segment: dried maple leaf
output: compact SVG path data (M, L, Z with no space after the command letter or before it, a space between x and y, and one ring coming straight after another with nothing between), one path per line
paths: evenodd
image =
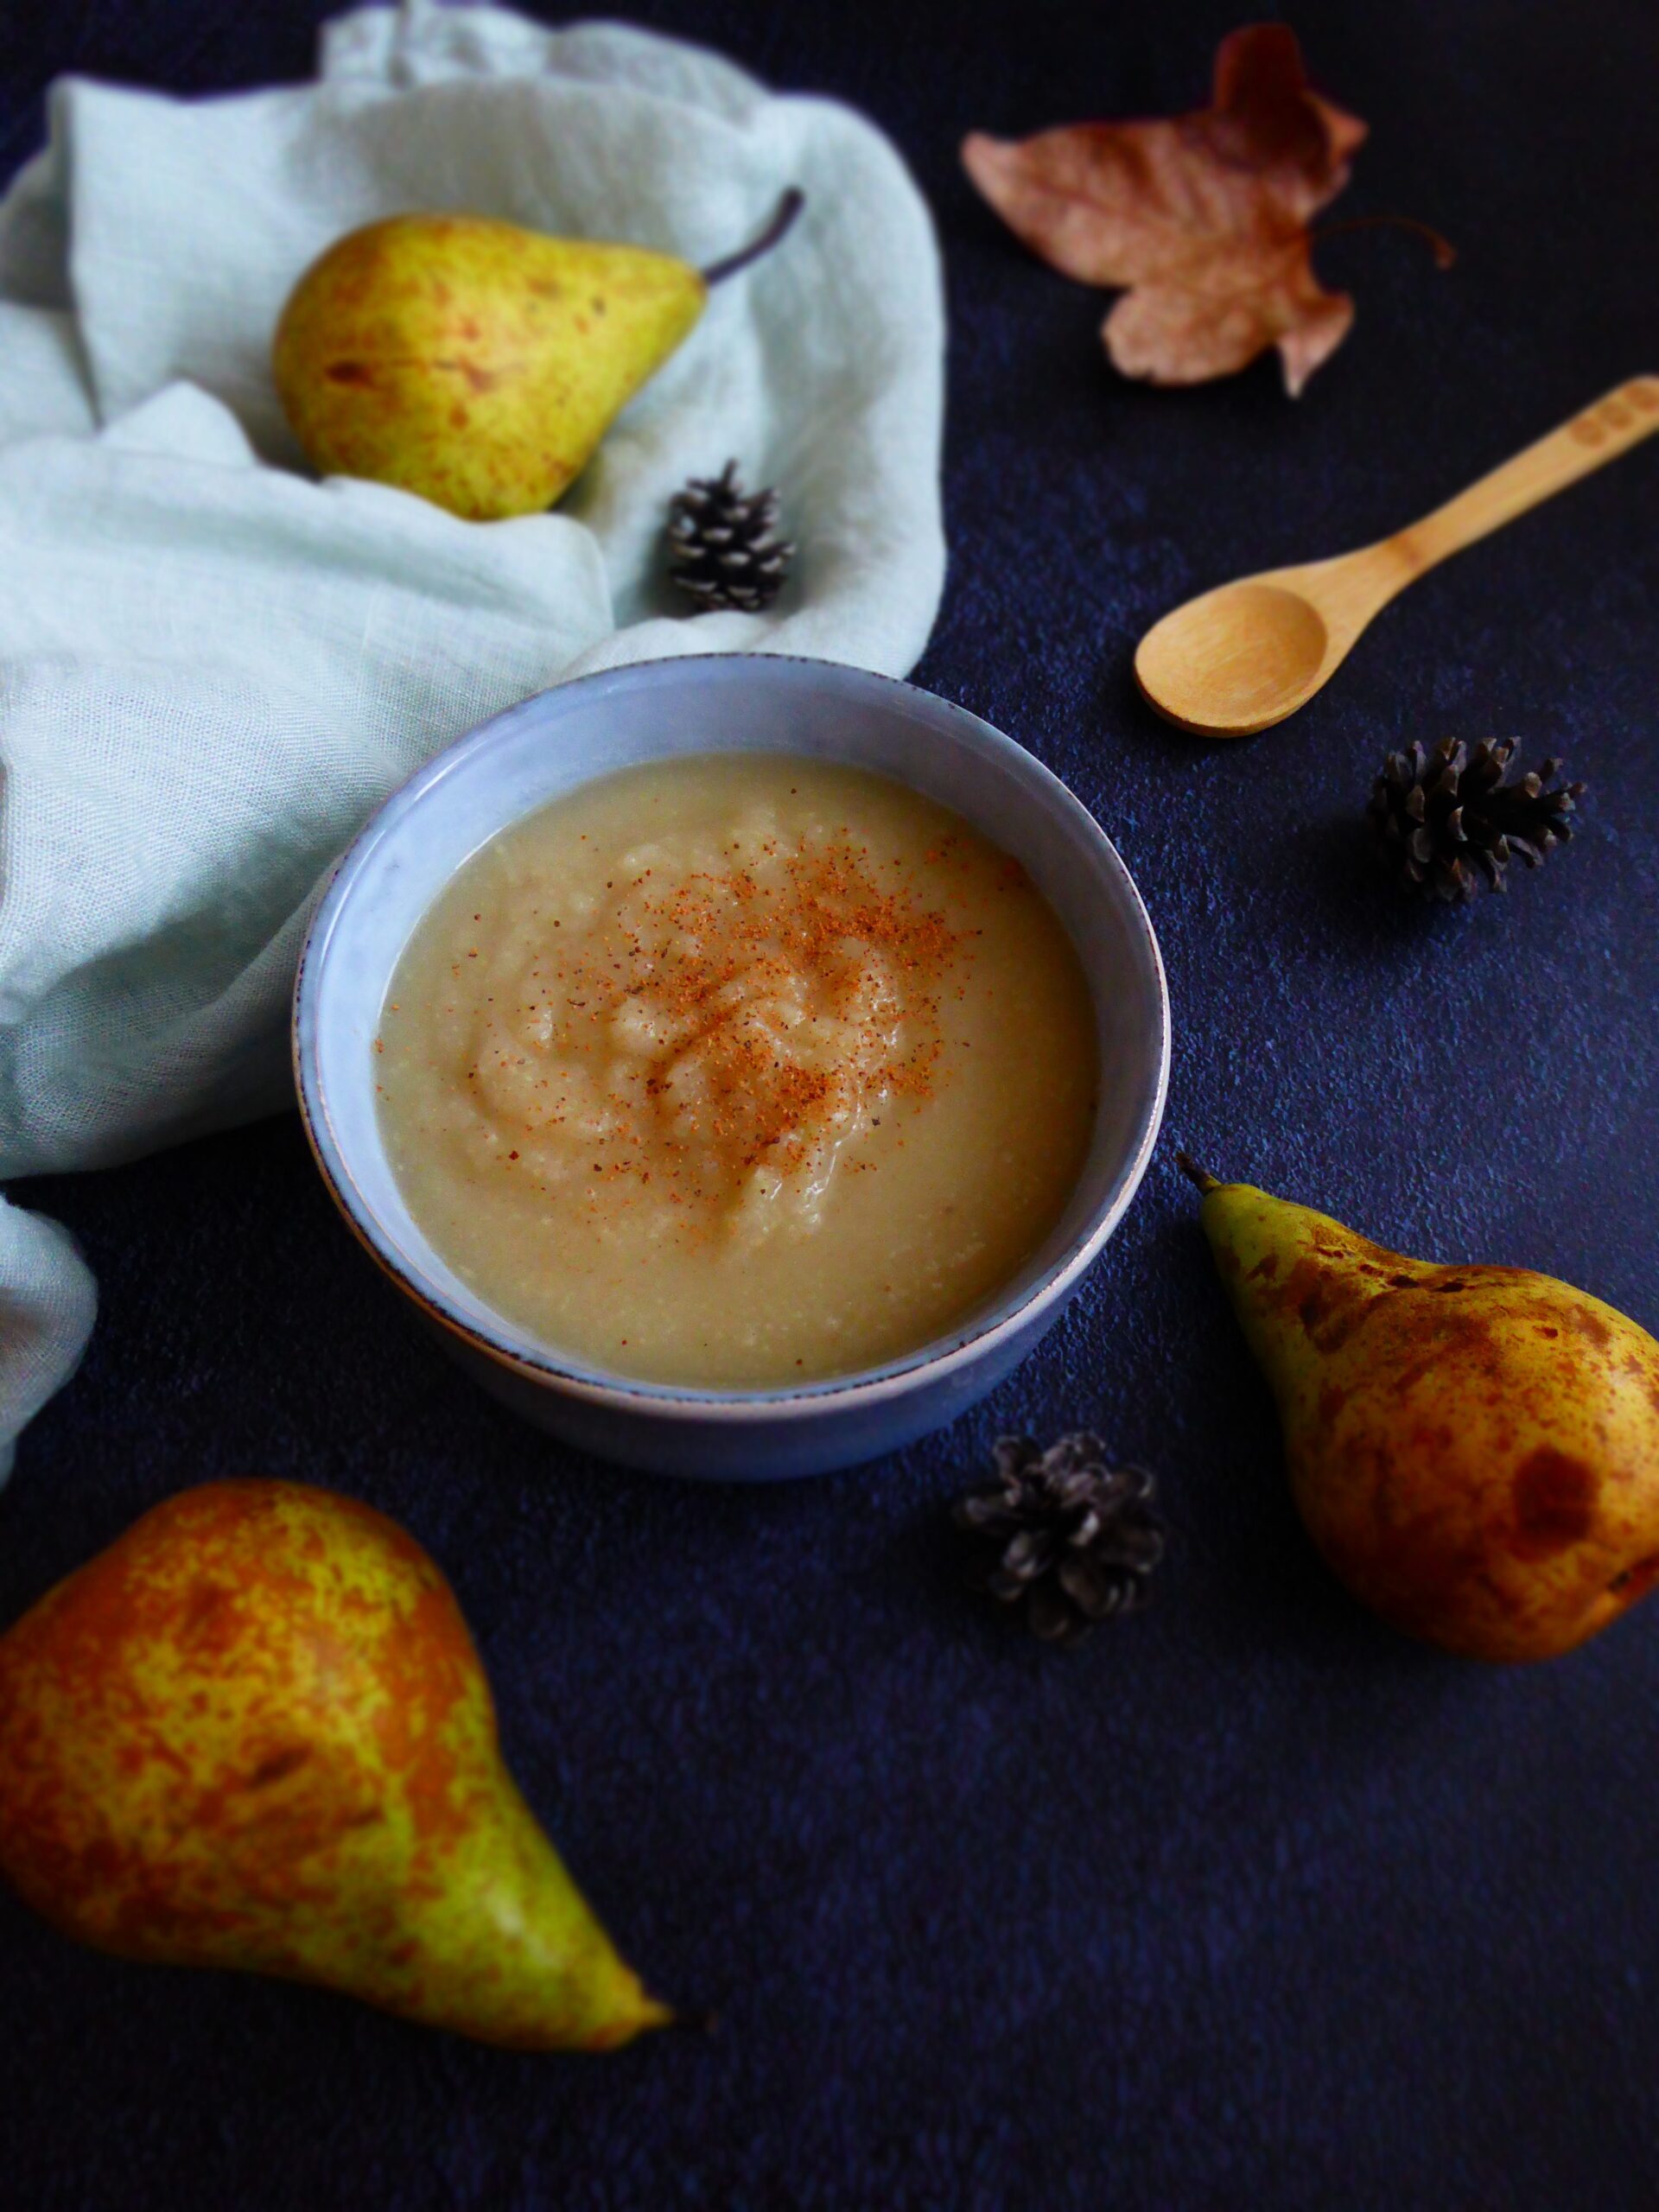
M1312 268L1307 221L1348 182L1348 157L1367 136L1367 125L1309 90L1295 35L1283 24L1255 24L1232 32L1217 50L1212 106L1172 119L1072 124L1012 143L975 133L963 141L963 161L975 185L1022 240L1062 271L1087 283L1128 288L1102 326L1108 354L1122 373L1169 385L1199 382L1236 371L1275 345L1293 396L1343 340L1354 318L1352 298L1323 290Z

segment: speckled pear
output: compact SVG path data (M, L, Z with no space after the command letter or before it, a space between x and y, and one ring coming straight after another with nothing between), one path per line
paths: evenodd
M408 213L372 224L338 240L299 278L274 334L273 370L278 394L301 447L319 472L368 478L417 493L466 519L497 519L542 511L556 500L585 467L616 414L677 349L702 315L709 285L734 274L777 242L799 210L800 194L787 193L762 236L726 261L702 272L673 256L634 246L548 236L507 222L466 213Z
M1505 1266L1438 1266L1388 1251L1329 1217L1244 1184L1220 1184L1182 1155L1180 1162L1203 1192L1203 1223L1244 1332L1277 1397L1294 1499L1316 1545L1354 1593L1395 1627L1456 1651L1499 1662L1541 1658L1571 1649L1621 1616L1659 1580L1659 1342L1601 1300L1543 1274Z
M168 1499L48 1593L0 1640L0 1870L28 1902L73 1937L133 1959L243 1969L326 1985L416 2020L519 2049L611 2048L669 2018L613 1949L505 1770L489 1687L454 1599L435 1563L404 1530L360 1503L293 1483L251 1480L212 1483Z

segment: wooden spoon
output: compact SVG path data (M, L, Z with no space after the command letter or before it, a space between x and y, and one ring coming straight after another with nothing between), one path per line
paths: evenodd
M1136 678L1146 698L1161 714L1186 730L1218 737L1241 736L1268 728L1295 712L1329 679L1375 615L1418 575L1618 456L1659 428L1659 378L1645 376L1629 381L1508 461L1423 519L1383 541L1328 560L1266 572L1213 589L1166 614L1141 639L1134 661Z

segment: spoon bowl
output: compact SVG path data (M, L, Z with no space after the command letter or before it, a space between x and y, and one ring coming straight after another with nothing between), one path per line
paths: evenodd
M1294 713L1323 683L1334 664L1330 629L1315 604L1292 586L1262 577L1223 586L1167 613L1141 641L1134 665L1142 693L1172 721L1203 734L1250 734Z

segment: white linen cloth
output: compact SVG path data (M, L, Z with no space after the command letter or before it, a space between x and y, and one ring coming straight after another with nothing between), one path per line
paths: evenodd
M938 256L926 211L893 149L855 113L819 99L776 96L709 53L610 22L549 31L497 8L410 3L353 12L326 28L317 84L192 102L74 79L54 87L48 143L0 202L0 1177L105 1165L287 1103L286 1007L300 939L319 878L369 811L431 751L525 694L602 665L677 652L767 648L906 672L925 646L944 578L938 482L944 327ZM714 292L697 330L629 407L557 513L474 525L394 489L306 475L275 400L267 360L274 321L300 271L340 232L407 207L474 208L552 232L632 240L705 264L750 237L791 182L805 190L807 212L776 254ZM681 616L661 575L664 503L689 474L715 472L735 455L748 482L777 484L799 556L787 591L767 615ZM73 1368L92 1324L92 1280L65 1234L0 1200L0 1478L17 1430Z

